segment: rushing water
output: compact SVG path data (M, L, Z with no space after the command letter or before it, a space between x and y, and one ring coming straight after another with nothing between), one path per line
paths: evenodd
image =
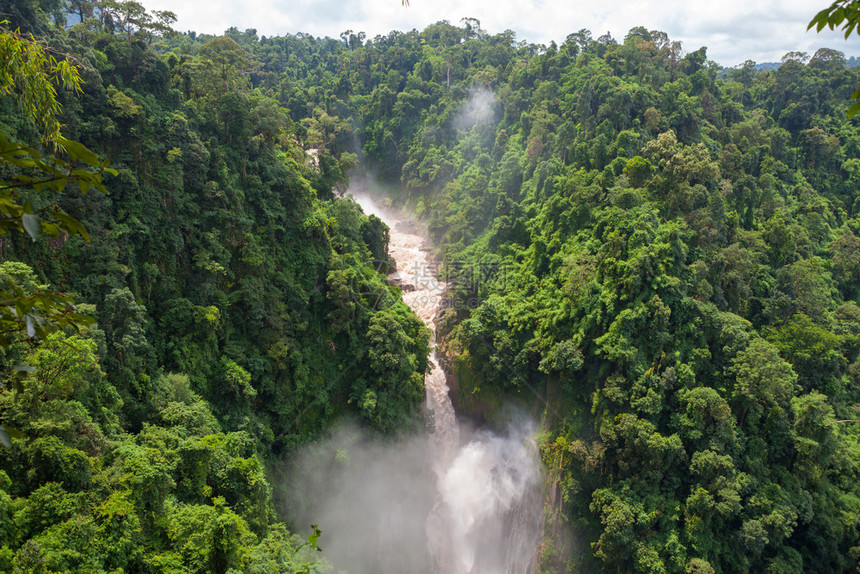
M461 440L461 430L450 398L447 379L434 350L430 360L431 368L425 378L427 408L433 421L430 452L436 492L432 496L432 507L425 521L428 549L434 574L529 574L534 572L541 520L540 469L534 437L534 424L524 420L511 423L505 437L486 431L475 433L467 440ZM444 284L437 281L434 264L414 223L389 210L381 209L371 198L360 196L355 199L366 213L378 215L390 228L389 250L397 268L389 279L404 288L404 300L436 335L434 321L444 294Z

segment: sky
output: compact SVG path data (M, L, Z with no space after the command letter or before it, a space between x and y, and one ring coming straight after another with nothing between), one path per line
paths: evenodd
M513 30L518 40L547 45L551 40L561 45L567 35L584 28L591 30L595 38L609 31L616 40L622 41L628 30L637 26L666 32L672 40L681 40L684 51L694 51L706 45L708 58L728 67L752 60L760 63L778 61L788 51L808 52L810 56L819 48L826 47L842 51L847 57L860 56L860 37L856 33L848 42L840 32L807 32L806 27L816 12L828 6L831 0L721 0L715 1L639 0L411 0L407 8L398 0L141 0L151 10L171 10L179 16L174 28L218 35L233 25L241 30L254 28L261 37L301 32L336 38L345 30L362 31L370 38L393 31L423 30L427 25L443 20L458 25L463 18L477 18L486 32L492 34Z

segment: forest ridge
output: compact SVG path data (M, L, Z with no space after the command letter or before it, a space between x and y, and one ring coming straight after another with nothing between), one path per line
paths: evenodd
M79 69L81 93L58 91L63 134L111 162L104 195L70 186L52 201L80 221L89 235L39 239L8 232L0 245L2 291L68 293L95 323L41 337L14 336L0 350L6 382L0 392L0 423L22 433L0 452L0 572L313 572L315 541L289 534L309 525L284 525L285 510L303 495L290 489L283 462L347 417L386 437L420 430L429 333L387 282L387 228L341 195L359 162L378 179L390 198L425 220L452 282L440 340L457 378L461 412L492 420L504 402L515 402L543 417L540 445L547 483L545 539L539 550L540 572L839 572L855 570L860 559L857 408L860 379L860 123L844 115L859 78L838 50L787 54L776 70L757 70L753 61L728 71L659 32L636 27L620 40L582 30L549 47L518 41L511 31L490 35L473 19L369 38L349 30L336 39L294 35L267 38L233 29L218 37L171 32L168 19L133 11L134 2L3 2L10 29L33 35ZM43 131L19 111L15 92L0 99L0 129L7 139L39 148ZM37 207L54 205L26 188L20 193ZM21 167L4 163L4 180L20 174ZM79 13L81 23L65 26L68 11Z

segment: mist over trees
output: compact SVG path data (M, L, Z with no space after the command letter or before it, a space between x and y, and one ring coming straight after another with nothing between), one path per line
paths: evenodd
M107 160L115 175L103 174L107 195L71 184L50 200L24 189L18 199L78 220L87 235L7 233L0 244L0 292L61 292L96 321L51 333L10 332L0 352L5 381L0 391L0 424L21 434L0 452L0 570L27 572L290 572L316 569L314 545L290 533L310 526L283 523L290 500L280 463L347 417L386 437L419 430L429 333L386 281L387 228L341 195L359 159L398 203L426 220L452 286L441 341L457 376L460 409L489 418L507 400L543 416L540 440L547 484L545 539L540 548L540 572L840 572L855 569L860 558L857 406L860 399L860 123L845 116L859 77L837 50L787 54L778 69L758 70L754 62L726 70L659 31L635 28L619 40L582 30L546 47L517 40L513 32L487 33L474 18L371 38L349 30L336 39L295 34L269 38L232 28L220 37L173 32L171 13L149 13L134 2L2 2L7 32L20 28L78 70L81 92L56 91L61 134ZM0 131L8 141L65 158L45 137L45 127L19 111L19 91L0 97ZM2 155L3 181L30 173Z

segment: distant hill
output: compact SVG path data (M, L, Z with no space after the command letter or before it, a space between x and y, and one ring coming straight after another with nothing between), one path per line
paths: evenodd
M757 63L754 68L758 71L769 71L777 69L781 66L781 62L765 62L761 63ZM860 57L852 56L846 60L845 65L850 68L856 67L860 66Z
M759 63L754 66L757 71L769 71L774 70L780 67L781 62L765 62L763 63Z

